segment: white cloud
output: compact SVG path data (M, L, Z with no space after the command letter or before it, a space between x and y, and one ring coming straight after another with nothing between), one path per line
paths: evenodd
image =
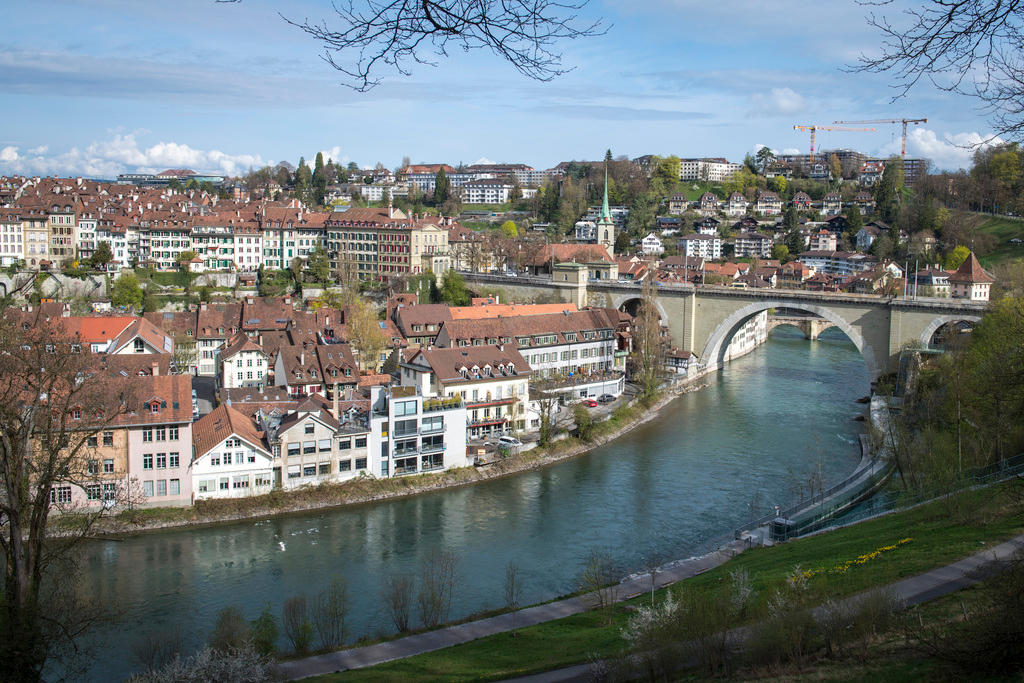
M756 156L757 153L762 149L767 147L774 156L779 154L778 150L771 148L764 144L760 143L756 143L753 148L751 153Z
M750 98L750 114L754 116L771 116L795 114L807 110L805 98L787 86L781 88L773 88L767 93L755 93Z
M343 154L340 146L336 145L328 149L319 150L323 156L325 164L329 160L334 162L336 164L346 165L351 159L347 154ZM315 160L316 155L314 154L311 158Z
M795 155L800 154L800 149L793 147L788 148L784 148L780 154L787 155Z
M911 157L921 157L930 159L935 170L954 170L970 168L975 151L981 146L1001 144L1002 140L998 138L991 139L977 132L939 133L930 129L917 127L907 132L907 154ZM900 141L898 137L882 148L883 155L900 154Z
M172 142L159 142L147 148L140 147L134 133L114 135L112 139L94 142L83 149L74 147L62 153L47 154L49 147L44 145L29 149L25 155L19 154L19 147L9 146L0 150L0 172L30 175L82 175L91 177L110 178L127 171L156 172L169 168L191 168L196 171L235 175L246 172L250 166L259 167L265 163L258 154L228 154L219 150L199 150L184 144Z

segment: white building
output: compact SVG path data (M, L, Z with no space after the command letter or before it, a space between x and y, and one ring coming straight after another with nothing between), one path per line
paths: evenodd
M374 385L371 389L370 410L370 429L368 446L369 472L372 476L384 478L470 466L466 451L466 409L460 397L425 397L413 386L383 387Z
M766 235L758 233L741 233L735 236L734 254L735 258L750 257L767 258L771 256L772 246L772 239Z
M733 217L737 217L745 215L749 204L744 195L738 192L734 192L728 199L725 208L726 215Z
M219 359L221 368L220 377L220 386L227 389L247 387L267 386L271 362L270 356L260 345L244 334L239 333L227 348L220 352Z
M0 266L6 267L18 261L24 260L25 256L22 224L20 218L16 214L0 215Z
M506 179L489 179L473 180L462 185L460 189L463 204L503 204L510 201L510 195L513 189L513 184Z
M644 253L650 255L659 255L664 253L664 247L660 238L653 233L650 233L641 240L641 248Z
M956 272L949 276L952 297L968 299L974 301L989 301L991 285L996 280L982 268L973 251Z
M215 498L234 498L269 493L273 486L273 458L252 420L229 405L221 405L193 424L193 450L192 473L193 495L196 500Z
M693 180L699 180L713 182L720 182L728 179L741 168L742 164L731 163L723 158L705 158L701 159L680 159L680 180L684 181Z
M423 396L461 397L467 412L467 438L471 439L503 433L526 430L528 417L530 367L513 344L447 348L428 347L414 352L407 362L401 364L401 383L405 386L417 386Z
M679 243L684 256L703 258L707 260L716 260L721 258L722 244L722 240L718 234L693 234L682 237Z

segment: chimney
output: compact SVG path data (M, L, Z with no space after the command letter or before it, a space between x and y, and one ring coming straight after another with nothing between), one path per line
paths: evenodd
M305 351L303 350L300 354L300 365L305 366Z
M159 365L156 361L151 364L151 372L152 376L158 376L159 374Z
M339 412L339 398L338 394L340 390L336 381L333 386L333 398L332 413L335 419L340 419Z

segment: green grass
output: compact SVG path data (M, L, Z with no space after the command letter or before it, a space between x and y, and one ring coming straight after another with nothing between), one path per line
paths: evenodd
M747 571L758 594L753 612L798 564L804 569L826 569L907 537L915 540L849 571L845 575L822 574L810 579L811 595L841 597L899 580L967 556L1024 530L1024 520L1008 502L1007 484L989 489L962 493L964 508L974 512L960 520L950 514L950 506L942 501L831 532L775 546L747 551L718 568L681 583L685 590L714 591L727 584L729 572L742 568ZM621 604L610 610L608 622L599 614L591 612L519 630L516 636L501 634L424 655L316 679L320 681L362 681L491 680L529 674L584 662L593 655L609 656L618 652L623 644L620 633L631 612ZM635 604L650 598L643 596L629 602ZM906 672L908 680L914 678L913 667Z
M985 217L980 226L980 230L995 237L997 241L992 251L979 259L984 267L989 268L1002 264L1011 260L1024 257L1024 244L1011 244L1009 239L1018 238L1024 239L1024 220L994 216Z

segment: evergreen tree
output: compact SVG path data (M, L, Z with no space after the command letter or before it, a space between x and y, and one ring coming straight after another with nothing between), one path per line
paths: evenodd
M113 260L113 254L109 242L103 241L98 244L96 251L95 251L90 258L90 265L95 268L101 269L105 267L109 262Z
M856 238L856 236L863 226L863 219L859 208L855 203L847 212L846 219L846 224L845 235L852 243Z
M441 166L436 174L435 178L434 201L435 205L439 206L448 200L451 195L451 189L450 182L443 166Z
M786 210L784 214L783 227L787 233L799 227L798 214L795 206L790 205Z
M896 156L887 161L881 179L875 184L874 196L876 204L876 209L883 221L891 224L897 217L899 212L901 195L904 181L903 161Z
M313 199L317 205L322 205L326 194L327 180L322 152L318 152L315 159L314 169L311 180L313 192Z

